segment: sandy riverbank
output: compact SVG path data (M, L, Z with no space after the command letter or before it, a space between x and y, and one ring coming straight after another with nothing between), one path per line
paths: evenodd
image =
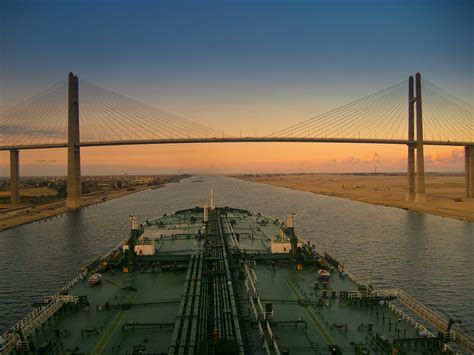
M385 176L380 175L372 176L346 175L305 174L301 175L277 175L255 176L234 176L247 181L256 182L326 195L352 199L358 201L387 206L395 207L451 218L459 219L474 222L474 199L466 200L465 193L464 176L454 175L427 176L426 183L427 202L409 202L405 200L406 190L406 176Z
M25 206L14 209L5 209L0 212L0 231L6 230L17 226L36 221L39 221L54 217L70 211L66 206L66 201L63 199L52 202L33 206ZM83 207L84 207L101 203L127 195L150 189L150 186L139 186L133 191L121 190L103 191L93 194L83 196Z

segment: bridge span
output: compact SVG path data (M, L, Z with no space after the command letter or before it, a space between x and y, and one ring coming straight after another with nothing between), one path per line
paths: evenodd
M210 138L180 138L138 140L108 141L102 141L82 142L76 145L80 147L121 146L132 145L158 145L181 144L195 144L218 143L270 143L274 142L287 143L348 143L371 144L410 145L416 146L416 141L396 139L346 138L309 138L299 137L295 138L289 137L214 137ZM64 148L68 148L68 143L45 143L41 144L35 144L16 146L0 146L0 151L13 150L23 150ZM442 141L438 141L424 140L424 145L437 146L452 146L467 147L474 146L474 142Z
M54 88L56 97L43 96L37 103L28 103L15 110L0 115L0 151L10 151L11 199L12 206L19 205L20 150L68 148L68 172L67 207L72 208L81 207L81 177L80 148L90 147L163 144L253 143L321 143L344 144L386 144L407 146L407 200L415 202L426 201L425 188L424 145L465 147L465 198L474 198L474 120L472 106L462 102L433 84L429 87L427 99L429 110L423 109L421 77L419 73L405 81L338 108L262 137L239 137L225 136L219 132L163 111L153 109L132 99L103 90L85 82L84 98L95 106L79 105L79 81L77 76L70 72L67 84L67 108L57 105L64 102L59 88ZM431 139L424 139L424 112L428 118ZM54 114L61 116L67 112L67 126L64 131ZM44 126L32 127L44 115ZM93 118L80 123L79 115ZM40 139L42 135L47 136L45 140ZM403 98L407 88L408 94ZM155 119L156 111L159 117Z

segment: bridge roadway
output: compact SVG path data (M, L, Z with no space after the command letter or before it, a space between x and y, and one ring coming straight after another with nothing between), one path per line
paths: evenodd
M416 141L412 141L399 139L381 139L359 138L299 138L285 137L281 138L269 137L246 137L242 138L236 137L214 137L210 138L180 138L136 140L82 142L77 146L82 147L115 146L124 145L168 144L193 144L216 143L250 143L273 142L304 143L350 143L373 144L395 144L416 146ZM65 143L44 143L24 145L14 145L0 146L0 151L11 150L43 149L60 148L67 148L69 144ZM423 140L423 145L444 146L463 146L465 147L474 146L474 141L467 142Z

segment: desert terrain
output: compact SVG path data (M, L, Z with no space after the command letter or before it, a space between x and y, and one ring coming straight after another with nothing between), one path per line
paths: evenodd
M347 198L358 201L380 205L402 208L408 210L474 222L474 199L466 200L465 195L465 179L463 175L427 175L426 180L426 202L410 202L405 199L407 191L407 177L402 175L344 175L308 174L290 174L288 175L245 175L236 177L244 180L310 192L318 194Z

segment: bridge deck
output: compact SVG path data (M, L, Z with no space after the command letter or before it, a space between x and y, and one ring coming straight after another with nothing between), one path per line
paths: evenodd
M415 141L396 139L391 140L385 139L355 138L295 138L249 137L240 138L232 137L214 137L210 138L189 138L138 140L108 141L101 141L81 142L78 146L83 147L114 146L121 145L138 145L161 144L193 144L216 143L266 143L273 142L296 143L348 143L371 144L383 144L416 145ZM35 149L67 148L68 144L66 142L62 143L48 143L24 145L4 145L0 146L0 150L11 150L16 149L20 150ZM423 145L450 146L474 146L474 141L441 141L425 140Z

